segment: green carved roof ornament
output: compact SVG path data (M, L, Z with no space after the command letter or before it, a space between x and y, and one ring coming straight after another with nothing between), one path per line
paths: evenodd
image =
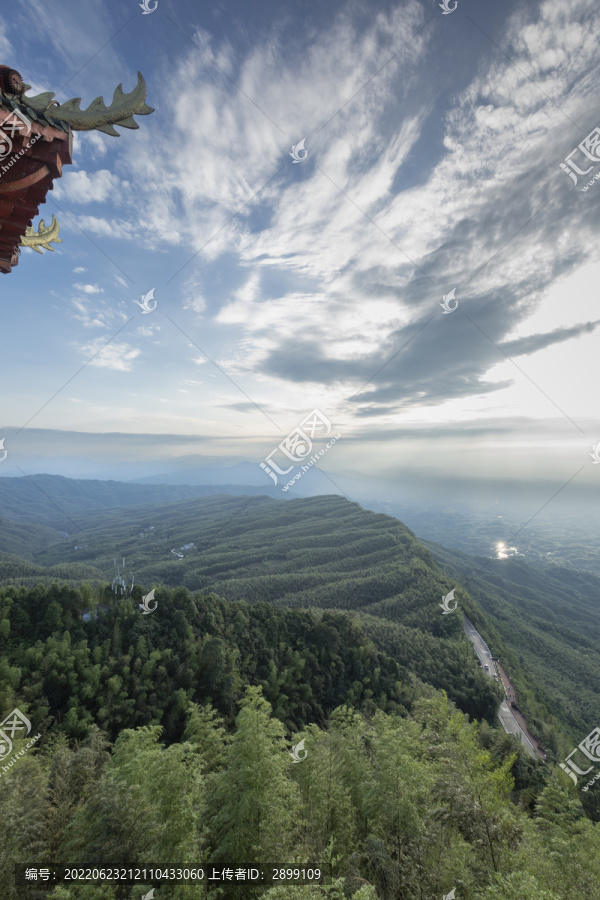
M84 110L80 109L81 98L71 99L62 104L55 100L54 92L47 92L32 96L27 96L26 91L31 89L31 85L23 84L24 93L20 95L19 102L35 112L50 116L54 119L67 123L73 131L100 131L113 136L121 136L113 126L118 125L132 130L140 127L134 119L134 115L149 115L155 110L145 103L147 95L147 88L144 78L138 70L138 81L134 89L128 93L124 92L120 83L116 88L110 106L106 106L102 97L98 97Z

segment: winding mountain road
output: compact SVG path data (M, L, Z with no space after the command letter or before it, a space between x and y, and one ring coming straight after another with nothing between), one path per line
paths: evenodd
M499 680L497 670L489 648L479 633L467 617L463 613L463 629L473 644L483 669L486 674ZM498 717L506 733L516 736L530 756L537 759L538 753L528 736L514 716L506 699L501 702ZM486 664L490 669L485 670Z

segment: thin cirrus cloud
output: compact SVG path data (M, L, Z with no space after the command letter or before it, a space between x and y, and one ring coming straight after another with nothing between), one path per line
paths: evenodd
M221 44L198 28L193 39L207 50L248 96L257 98L259 109L237 90L193 47L183 59L176 76L182 88L172 102L170 132L157 135L151 146L136 152L135 163L146 174L148 183L160 183L162 190L171 195L163 207L162 235L175 229L198 249L223 224L226 215L236 212L281 166L292 139L298 140L304 129L313 129L342 105L365 82L368 71L380 66L382 53L389 54L390 42L402 44L423 21L423 9L411 2L387 16L376 14L372 25L363 31L342 15L332 29L316 36L301 58L290 52L273 37L240 57L239 49L222 40ZM225 230L204 250L205 257L214 258L226 248L237 250L236 226ZM276 184L262 194L268 204L277 204L282 185ZM169 153L175 134L179 153ZM369 100L360 100L364 108L374 103L372 91ZM409 58L417 52L411 44ZM193 117L188 116L191 108L198 111ZM391 62L390 70L397 68L398 62ZM199 166L198 148L203 148Z
M71 219L82 232L91 234L100 237L124 240L139 240L139 233L136 229L135 225L125 219L120 220L88 215L73 215L65 223L68 227Z
M197 313L203 313L208 303L202 293L202 282L196 279L189 278L184 281L182 288L183 304L183 310L191 310Z
M486 381L485 374L501 357L498 348L517 355L529 354L589 333L592 323L573 323L552 332L502 343L537 307L553 281L571 273L597 255L592 235L598 224L596 208L580 204L581 196L565 190L558 162L580 137L555 104L564 100L571 112L584 113L590 128L600 117L599 105L586 106L590 70L599 71L592 43L574 44L582 26L575 25L555 33L562 21L555 4L547 3L538 10L519 11L508 26L515 43L510 54L523 74L498 53L449 109L444 124L445 154L423 184L390 194L367 187L378 182L376 163L365 173L350 165L352 130L346 129L344 152L337 155L339 142L329 149L337 184L350 196L362 198L363 208L406 253L399 251L318 171L272 198L271 224L244 250L242 265L287 266L320 278L320 311L335 309L341 295L346 295L345 315L322 315L317 325L314 303L291 303L293 294L269 299L267 316L257 316L256 274L249 275L246 302L235 299L219 314L220 321L235 321L252 337L252 365L283 382L346 382L350 387L369 377L437 312L441 291L464 282L461 311L472 314L490 339L471 327L447 329L445 344L439 328L420 335L369 391L369 402L430 403L506 388L511 382ZM373 296L390 298L397 304L377 352L365 349L349 359L335 349L355 338L357 313L363 309L363 332L374 333L370 310ZM294 340L282 329L286 307L293 306ZM591 4L584 2L568 7L584 21ZM567 215L578 238L570 243L563 232ZM553 58L560 64L550 77L544 70ZM540 80L540 92L523 73ZM408 137L411 148L417 139L413 128ZM534 46L540 62L528 57ZM397 319L409 319L399 330ZM542 209L552 199L552 209ZM407 255L424 271L417 270Z
M92 305L87 298L76 297L71 300L73 311L72 315L84 328L99 327L105 328L109 325L108 317L104 311L99 311L96 304Z

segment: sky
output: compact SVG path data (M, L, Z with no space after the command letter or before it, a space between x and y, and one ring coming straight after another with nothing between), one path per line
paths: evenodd
M594 130L600 125L598 0L476 1L404 0L400 3L230 2L203 4L162 0L147 15L136 1L81 4L67 0L54 7L22 4L0 17L1 62L19 70L32 95L52 90L60 102L80 96L84 108L99 94L109 103L117 83L129 92L141 70L154 114L137 117L139 130L118 128L119 138L96 132L74 134L74 161L56 183L34 224L58 217L62 242L40 255L24 248L18 267L0 281L0 340L3 380L0 427L6 453L0 476L60 471L72 459L72 475L119 473L124 462L146 475L176 464L261 462L317 408L341 437L322 460L322 468L395 478L402 472L478 478L545 479L597 486L600 474L590 454L599 443L598 376L600 245L598 241L600 152L595 153ZM579 148L570 159L588 175L568 175L566 159L587 138L588 157ZM138 304L152 289L157 308L145 313Z

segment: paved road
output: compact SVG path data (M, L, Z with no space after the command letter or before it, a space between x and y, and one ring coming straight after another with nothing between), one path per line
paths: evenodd
M498 717L506 733L515 735L522 744L531 757L537 758L534 746L529 739L514 716L506 700L502 701L498 714ZM483 668L488 665L490 670L485 673L492 677L497 676L497 670L489 649L487 645L468 618L463 613L463 625L465 632L473 644Z
M503 700L501 704L498 716L505 730L509 734L516 735L530 756L537 758L534 746L529 739L514 716L506 700Z
M485 673L492 677L496 675L497 671L488 646L467 617L463 615L463 625L465 632L474 645L476 651L483 668L485 672L485 665L489 665L489 672Z

